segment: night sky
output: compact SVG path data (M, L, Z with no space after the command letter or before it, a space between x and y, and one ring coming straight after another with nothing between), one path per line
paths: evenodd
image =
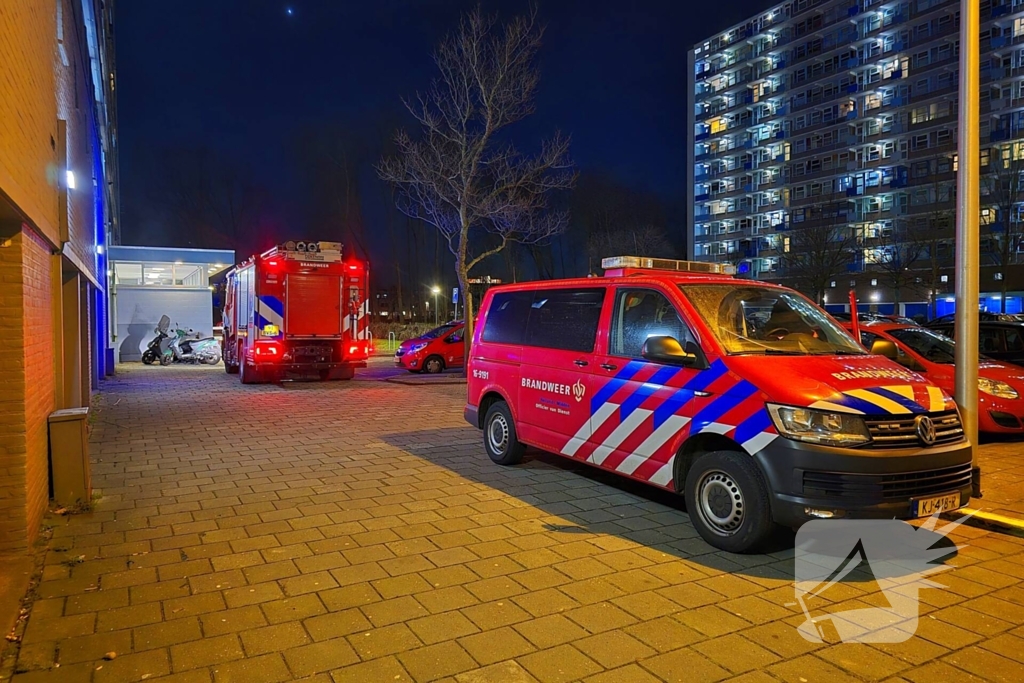
M185 242L165 228L163 208L152 199L165 182L160 155L169 149L206 148L244 169L263 189L281 237L300 237L314 231L304 210L303 173L294 153L297 138L307 127L327 127L369 137L409 122L399 99L427 86L435 73L430 53L442 36L455 28L460 14L474 6L473 0L295 0L289 3L260 0L217 0L185 3L121 2L117 18L118 101L123 243L179 246ZM516 127L515 134L534 141L559 129L572 135L572 156L581 172L600 173L675 203L685 198L686 51L696 42L772 4L763 0L673 1L540 0L537 7L547 31L539 59L541 75L536 114ZM529 8L525 0L486 0L482 7L506 19ZM381 197L369 160L359 184L368 197ZM374 223L380 210L371 198L364 209L366 223Z

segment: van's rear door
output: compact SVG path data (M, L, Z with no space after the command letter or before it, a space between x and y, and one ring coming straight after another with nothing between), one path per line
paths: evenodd
M286 281L285 314L284 333L286 337L342 337L342 310L341 305L342 289L341 276L319 273L312 274L288 274Z

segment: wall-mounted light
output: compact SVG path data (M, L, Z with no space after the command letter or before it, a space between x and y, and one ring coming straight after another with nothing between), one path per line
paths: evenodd
M879 300L880 296L878 292L873 292L871 295L871 300L876 302Z
M67 189L72 190L76 189L76 182L74 172L69 169L66 172L66 185Z
M104 249L103 245L96 245L96 250L97 254L101 254L101 256L104 252Z

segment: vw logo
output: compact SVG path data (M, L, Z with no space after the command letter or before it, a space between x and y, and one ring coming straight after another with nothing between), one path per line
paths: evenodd
M918 437L923 444L927 446L931 446L935 443L937 435L935 426L933 420L925 414L916 418L916 432Z

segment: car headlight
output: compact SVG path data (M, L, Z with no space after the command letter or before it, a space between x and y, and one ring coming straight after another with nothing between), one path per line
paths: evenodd
M428 343L424 342L422 343L418 343L411 346L408 351L410 353L414 353L422 350L428 346Z
M1015 399L1019 398L1019 393L1010 385L1002 381L985 378L979 378L978 385L979 391L997 397L1005 399Z
M777 430L783 436L795 440L832 446L855 446L869 442L871 438L864 420L860 416L844 413L823 411L805 408L768 404L768 409Z

